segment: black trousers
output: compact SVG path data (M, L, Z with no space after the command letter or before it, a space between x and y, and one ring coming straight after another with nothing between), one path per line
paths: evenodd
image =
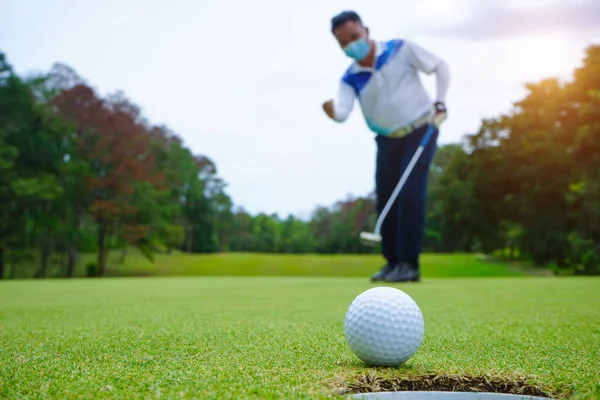
M436 151L438 134L437 128L425 148L384 220L381 230L383 256L389 263L406 262L418 268L425 230L427 184L429 168ZM388 138L379 134L376 138L377 149L376 166L376 183L377 213L381 213L418 147L428 128L427 124L400 139Z

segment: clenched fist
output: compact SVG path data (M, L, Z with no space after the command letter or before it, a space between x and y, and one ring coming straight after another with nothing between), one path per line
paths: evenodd
M333 100L329 100L324 103L323 103L322 107L325 113L332 119L334 118L334 109Z

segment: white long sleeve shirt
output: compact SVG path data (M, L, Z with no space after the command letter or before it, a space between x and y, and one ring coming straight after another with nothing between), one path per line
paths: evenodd
M359 101L366 123L375 134L386 135L413 122L431 111L433 102L422 84L418 71L428 74L436 72L437 92L436 101L445 102L449 81L449 68L443 60L411 41L397 39L386 42L376 42L374 68L360 66L356 61L348 68L341 80L337 97L334 101L334 121L344 122L352 111L355 99Z

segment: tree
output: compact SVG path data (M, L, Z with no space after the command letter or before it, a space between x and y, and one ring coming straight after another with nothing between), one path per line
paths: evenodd
M598 144L600 120L598 93L600 89L597 74L600 70L599 46L591 46L587 51L583 66L575 71L573 82L562 84L556 79L546 79L538 83L527 85L528 93L525 98L515 104L513 112L485 122L477 134L470 136L474 174L475 197L485 206L486 212L478 214L496 234L490 235L484 250L490 251L508 238L512 245L518 246L519 252L539 265L554 264L561 268L588 273L596 270L600 264L600 250L597 245L599 219L597 211L600 206L595 182L599 181L600 161Z
M0 278L4 277L4 254L7 246L18 246L23 244L23 230L26 225L28 213L38 214L42 210L52 208L52 201L62 193L57 178L60 160L60 130L54 126L52 117L38 104L32 87L15 75L4 54L0 53L0 172L0 203L2 207L0 214ZM53 227L53 221L47 220L46 229ZM39 276L44 272L43 265Z

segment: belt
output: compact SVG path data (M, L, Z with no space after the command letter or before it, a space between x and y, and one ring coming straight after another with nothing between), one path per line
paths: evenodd
M394 131L389 134L385 135L385 137L394 138L401 138L407 135L413 131L431 123L433 115L430 111L428 113L414 121L413 123L404 126Z

